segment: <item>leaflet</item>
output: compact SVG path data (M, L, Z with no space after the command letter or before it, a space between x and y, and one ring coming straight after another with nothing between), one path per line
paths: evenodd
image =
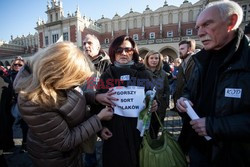
M192 120L197 119L199 119L200 118L193 109L187 100L184 101L187 107L186 110L187 108L187 113ZM213 139L209 136L203 136L207 139L205 140L208 140Z

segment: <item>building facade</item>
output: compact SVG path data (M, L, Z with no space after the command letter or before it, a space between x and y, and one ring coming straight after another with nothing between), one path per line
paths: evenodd
M96 35L100 41L104 50L107 50L113 39L124 34L128 35L134 38L138 45L141 58L150 50L160 51L164 55L168 55L172 60L178 57L178 43L183 39L191 38L197 40L197 48L201 48L202 46L197 37L197 33L194 28L196 19L199 13L205 4L205 0L201 0L194 4L191 3L185 0L181 6L177 7L172 5L168 5L166 1L163 5L154 11L152 11L148 5L142 13L135 12L130 8L130 12L121 17L117 14L111 19L103 17L95 22L80 14L79 6L73 14L68 14L64 16L62 1L51 0L51 4L47 4L47 22L39 20L35 29L38 31L39 40L38 42L39 48L43 48L60 40L74 42L78 47L82 48L82 41L86 34L90 33Z
M39 19L35 28L37 32L33 37L34 40L25 40L29 37L16 38L12 40L12 44L18 44L24 46L27 50L27 41L34 41L29 43L29 45L33 44L29 50L36 51L37 49L44 48L58 41L70 41L76 44L80 48L82 48L82 42L87 33L93 34L97 36L104 50L108 50L108 48L113 39L124 34L131 36L135 40L138 45L141 57L144 57L146 53L150 50L158 51L164 55L168 55L171 61L172 60L178 57L178 44L181 40L189 38L197 40L197 49L201 49L202 45L197 36L197 32L195 28L195 22L197 17L206 4L214 0L200 0L193 4L185 0L183 2L179 7L168 4L166 0L162 6L155 10L151 10L149 6L146 6L145 10L141 13L131 10L123 16L115 14L113 18L105 18L103 15L101 19L94 21L91 19L81 15L79 5L74 13L65 15L64 14L62 1L52 0L47 5L47 10L44 12L48 15L46 21ZM250 2L247 0L234 0L242 6L244 14L243 22L240 26L244 29L247 24L249 24L250 16Z
M22 35L21 37L17 37L13 39L13 36L11 36L11 41L8 43L6 43L2 41L0 41L0 65L5 66L9 66L11 62L16 56L20 56L20 55L26 59L27 58L34 54L34 53L38 51L38 35L36 32L34 35L30 34L26 36Z

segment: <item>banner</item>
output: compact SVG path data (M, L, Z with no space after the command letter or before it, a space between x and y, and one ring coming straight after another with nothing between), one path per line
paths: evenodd
M114 113L121 116L128 117L138 117L139 114L141 110L142 110L145 108L144 97L145 99L145 94L144 87L134 86L130 86L126 87L122 86L117 86L119 87L113 87L115 94L112 96L120 100L116 101L114 101L112 102L116 105L114 108Z

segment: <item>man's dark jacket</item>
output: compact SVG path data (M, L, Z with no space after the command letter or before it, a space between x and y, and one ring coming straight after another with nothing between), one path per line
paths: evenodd
M236 31L236 36L230 48L227 52L229 53L219 68L219 75L215 78L215 87L213 92L211 92L211 96L214 100L211 113L203 113L197 109L202 108L200 99L202 90L201 86L204 80L202 79L205 74L204 68L209 52L202 50L193 56L195 62L195 66L191 77L186 88L183 96L191 100L197 113L201 117L206 117L206 130L208 135L212 137L211 146L212 153L211 158L213 166L241 167L245 166L249 166L250 162L250 49L249 40L240 29ZM190 119L185 118L183 130L179 140L183 148L188 150L189 145L195 146L198 148L203 148L209 145L204 138L197 135L191 127L189 123Z
M192 56L193 56L194 55L190 55L191 57L188 59L187 64L185 70L184 69L182 66L182 64L178 67L179 69L177 76L176 87L173 97L174 99L174 103L175 105L177 101L181 96L186 84L187 84L188 81L191 76L193 67L194 67L194 61Z

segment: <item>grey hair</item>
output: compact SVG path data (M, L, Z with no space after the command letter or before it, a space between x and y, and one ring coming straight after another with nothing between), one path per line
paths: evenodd
M235 25L232 30L233 30L237 29L240 25L243 19L243 11L240 5L237 3L233 1L227 0L222 0L220 1L212 2L208 4L205 8L205 9L209 8L214 7L218 8L219 11L222 19L224 19L226 21L231 15L236 14L238 17L237 21Z
M85 40L90 38L94 38L92 39L96 40L97 43L99 48L101 48L100 41L99 40L95 35L91 34L87 34L84 39Z

